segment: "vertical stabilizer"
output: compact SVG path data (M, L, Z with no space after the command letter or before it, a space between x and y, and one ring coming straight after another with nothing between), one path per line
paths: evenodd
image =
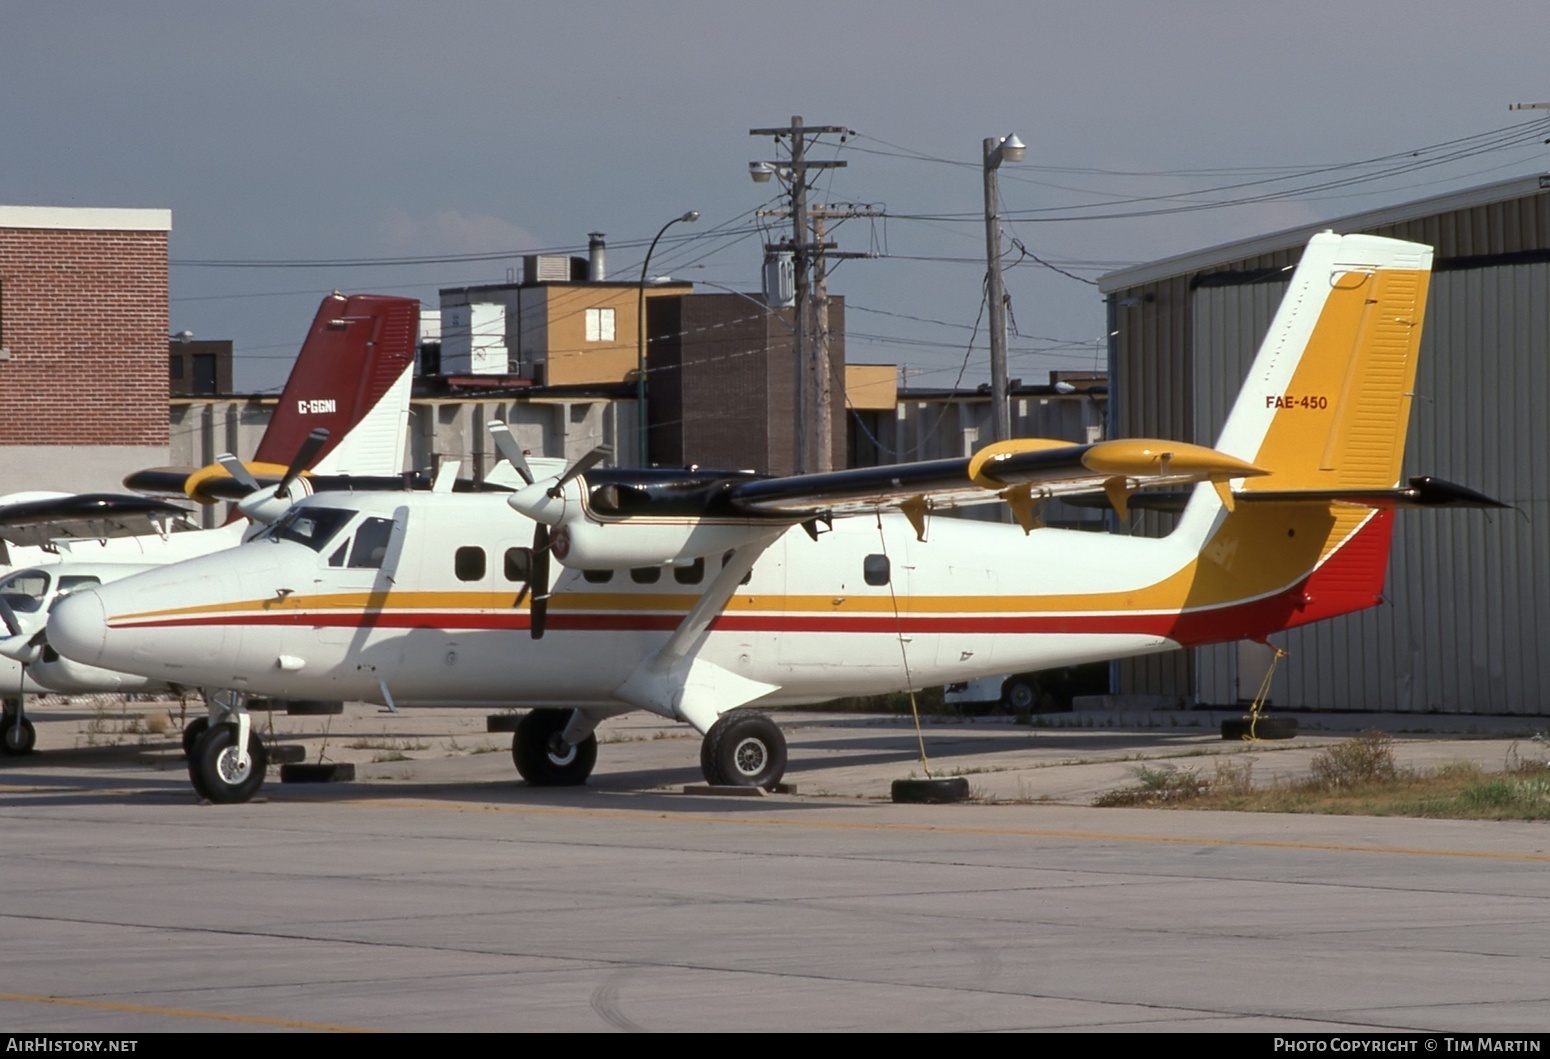
M1325 233L1311 239L1223 430L1216 448L1269 470L1268 476L1244 481L1242 492L1323 491L1392 487L1399 482L1432 258L1431 247L1387 238Z
M330 437L310 469L323 474L394 475L402 470L408 426L408 410L415 345L418 337L419 303L415 299L363 294L346 297L336 293L323 299L254 460L285 467L314 428L327 428Z
M1381 601L1394 513L1354 498L1390 489L1399 483L1432 258L1431 247L1381 237L1322 233L1311 239L1223 429L1217 449L1267 470L1267 475L1235 481L1235 503L1229 513L1216 492L1198 486L1175 537L1198 556L1191 591L1194 600L1236 600L1231 636L1216 627L1180 642L1212 642L1234 636L1256 638L1300 624L1369 607Z

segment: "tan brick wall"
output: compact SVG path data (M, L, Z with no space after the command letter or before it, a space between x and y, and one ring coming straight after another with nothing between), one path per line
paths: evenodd
M165 231L119 231L0 228L0 341L10 356L0 362L0 445L78 445L167 446L168 237Z

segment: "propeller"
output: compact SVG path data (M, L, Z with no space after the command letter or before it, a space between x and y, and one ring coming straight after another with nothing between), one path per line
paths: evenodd
M549 499L561 499L565 486L604 460L613 451L610 447L600 446L593 449L564 470L549 486L538 483L508 425L498 420L491 420L486 426L501 456L509 462L529 488L519 491L529 493L542 488L542 495ZM530 583L532 590L530 606L530 633L533 639L541 639L545 633L550 587L552 545L550 524L530 514L534 521L534 533L531 551ZM519 606L528 595L526 588L517 598L513 606Z
M38 629L29 635L27 629L21 622L9 602L0 593L0 621L6 632L6 637L0 640L0 655L21 663L23 678L28 665L38 660L46 643L46 627Z
M532 568L531 575L534 589L530 610L530 634L532 639L537 640L543 637L546 625L547 605L549 597L550 561L551 548L549 526L536 521L532 549Z
M559 498L562 494L565 485L584 474L613 452L610 446L598 446L591 450L569 467L547 491L547 496L551 498Z
M312 430L299 448L278 484L271 489L260 489L256 480L244 465L231 454L223 454L216 459L238 482L249 488L249 494L237 502L237 511L251 520L266 524L276 521L292 504L291 487L316 458L318 453L328 440L329 432L324 427Z
M216 462L225 469L231 477L251 493L259 490L260 486L245 464L232 453L222 453L216 457Z
M514 469L527 485L531 485L536 481L523 452L510 430L509 425L499 420L489 420L486 426L500 454Z

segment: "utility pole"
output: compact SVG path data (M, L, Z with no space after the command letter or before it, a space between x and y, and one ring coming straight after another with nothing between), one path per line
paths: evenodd
M792 226L791 247L794 256L795 326L793 339L795 420L794 429L795 467L796 473L832 469L832 433L827 416L819 416L820 395L828 393L828 342L819 343L813 331L811 296L813 267L825 250L821 238L810 242L810 220L807 199L809 171L847 167L846 161L809 161L807 155L808 142L826 134L848 136L852 130L839 125L807 126L800 115L794 115L789 126L750 129L748 134L786 140L790 160L750 163L750 174L756 182L764 183L779 174L788 188ZM822 364L813 364L814 358L822 356ZM814 385L820 374L824 384Z
M1022 161L1026 148L1014 134L1000 138L992 137L983 139L983 159L989 315L990 361L992 397L992 422L995 442L1008 440L1011 434L1006 339L1006 302L1002 278L1000 232L999 190L996 173L1003 160L1015 162Z
M810 468L814 471L833 470L833 366L830 352L829 299L827 293L827 263L831 258L848 259L870 257L864 253L833 253L838 245L827 241L825 221L884 216L883 210L868 206L819 204L808 210L812 225L814 251L812 296L813 320L813 338L807 371L813 393L813 442L815 457Z

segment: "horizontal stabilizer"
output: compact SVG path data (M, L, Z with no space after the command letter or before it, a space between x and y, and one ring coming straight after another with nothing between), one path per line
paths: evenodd
M1460 485L1430 476L1417 476L1409 479L1407 486L1388 489L1299 490L1247 492L1233 494L1235 501L1250 504L1275 503L1348 503L1383 509L1463 508L1504 509L1512 506ZM1147 510L1177 513L1184 509L1192 495L1190 491L1172 489L1137 493L1129 499L1129 507L1134 510ZM1111 509L1113 505L1103 491L1089 491L1064 497L1065 502L1077 507L1093 509Z
M1511 506L1469 488L1430 476L1409 477L1407 487L1387 489L1307 490L1267 491L1239 494L1237 500L1253 503L1278 502L1334 502L1358 504L1383 509L1458 508L1507 508Z

